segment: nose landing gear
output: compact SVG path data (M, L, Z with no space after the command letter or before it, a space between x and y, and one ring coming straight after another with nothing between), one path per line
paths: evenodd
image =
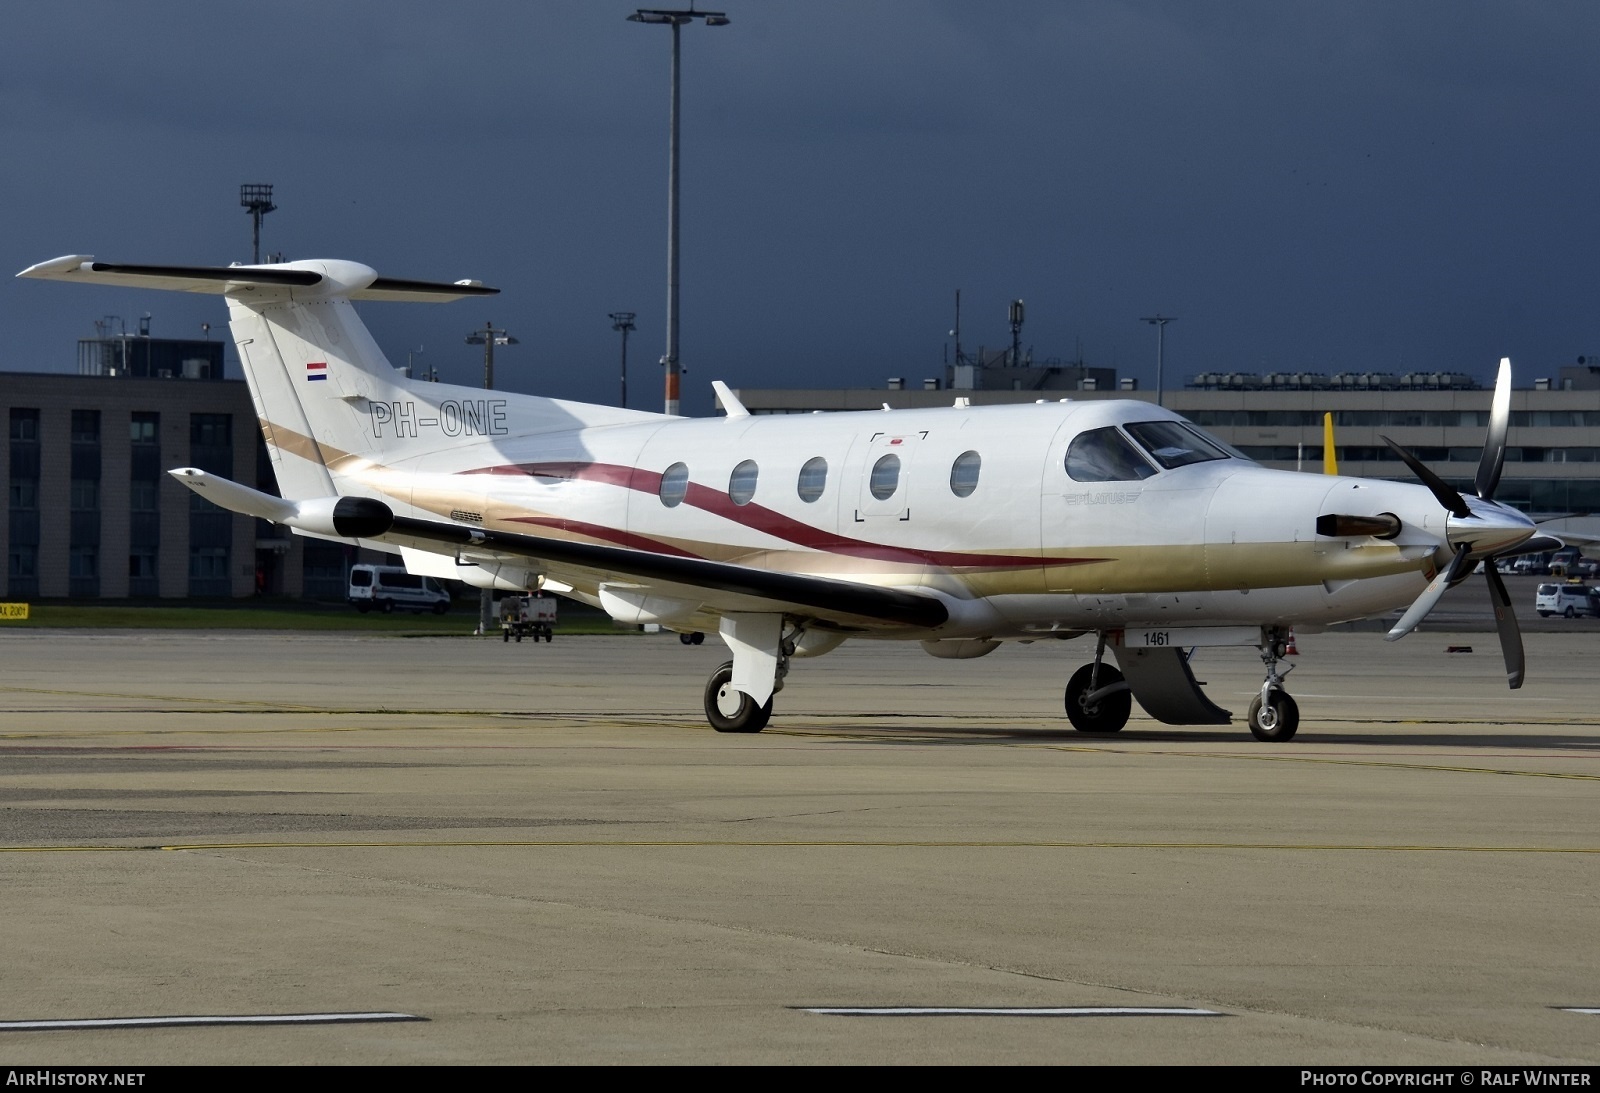
M1248 712L1248 721L1251 732L1259 741L1280 742L1292 739L1298 730L1299 714L1297 703L1283 688L1284 677L1295 667L1288 664L1281 673L1278 669L1278 662L1287 649L1287 633L1281 628L1272 627L1264 630L1264 641L1260 648L1262 660L1266 667L1266 678L1258 695L1253 699Z

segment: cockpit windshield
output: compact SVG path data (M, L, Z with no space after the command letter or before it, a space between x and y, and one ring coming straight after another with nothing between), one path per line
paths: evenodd
M1161 420L1128 424L1123 427L1164 469L1171 469L1195 463L1229 458L1237 455L1224 445L1184 422Z
M1137 481L1158 473L1116 427L1105 427L1082 432L1070 443L1065 459L1065 468L1069 477L1079 482Z

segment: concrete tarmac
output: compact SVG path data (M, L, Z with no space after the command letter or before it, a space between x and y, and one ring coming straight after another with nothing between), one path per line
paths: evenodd
M399 1012L413 1022L0 1031L0 1062L25 1065L631 1063L1600 1064L1600 1017L1566 1009L1600 1006L1600 750L1594 630L1528 633L1528 685L1508 692L1493 634L1423 631L1391 645L1372 632L1300 636L1289 685L1303 716L1294 742L1257 743L1241 721L1262 669L1252 649L1201 650L1194 664L1213 698L1241 718L1231 729L1169 729L1139 714L1114 738L1074 734L1061 715L1065 678L1093 655L1091 640L1010 645L979 661L941 662L910 646L857 642L795 666L768 731L719 736L701 720L701 688L726 650L663 636L557 637L553 643L228 632L0 632L0 905L6 940L0 1021ZM837 1007L1111 1008L1205 1010L1217 1016L842 1016L811 1011Z

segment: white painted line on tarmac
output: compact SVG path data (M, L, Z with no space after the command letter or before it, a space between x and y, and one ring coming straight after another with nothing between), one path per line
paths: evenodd
M938 1017L955 1016L1040 1017L1200 1017L1225 1016L1222 1012L1188 1007L793 1007L814 1014L836 1016Z
M354 1013L321 1013L242 1015L189 1015L56 1020L0 1021L0 1031L39 1031L85 1029L236 1025L280 1025L420 1021L427 1021L425 1017L395 1012L358 1012Z

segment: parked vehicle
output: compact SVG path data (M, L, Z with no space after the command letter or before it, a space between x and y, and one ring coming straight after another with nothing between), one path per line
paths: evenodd
M1549 564L1549 573L1553 576L1565 577L1579 575L1575 572L1581 556L1578 547L1565 547L1554 552L1551 556Z
M432 578L409 573L404 567L359 564L351 567L347 598L362 614L375 609L388 613L398 610L408 610L418 614L427 611L442 615L450 609L451 595Z
M1539 584L1536 590L1535 607L1539 616L1561 615L1570 619L1581 615L1600 617L1600 597L1595 589L1580 582L1570 581L1566 583L1547 582Z

